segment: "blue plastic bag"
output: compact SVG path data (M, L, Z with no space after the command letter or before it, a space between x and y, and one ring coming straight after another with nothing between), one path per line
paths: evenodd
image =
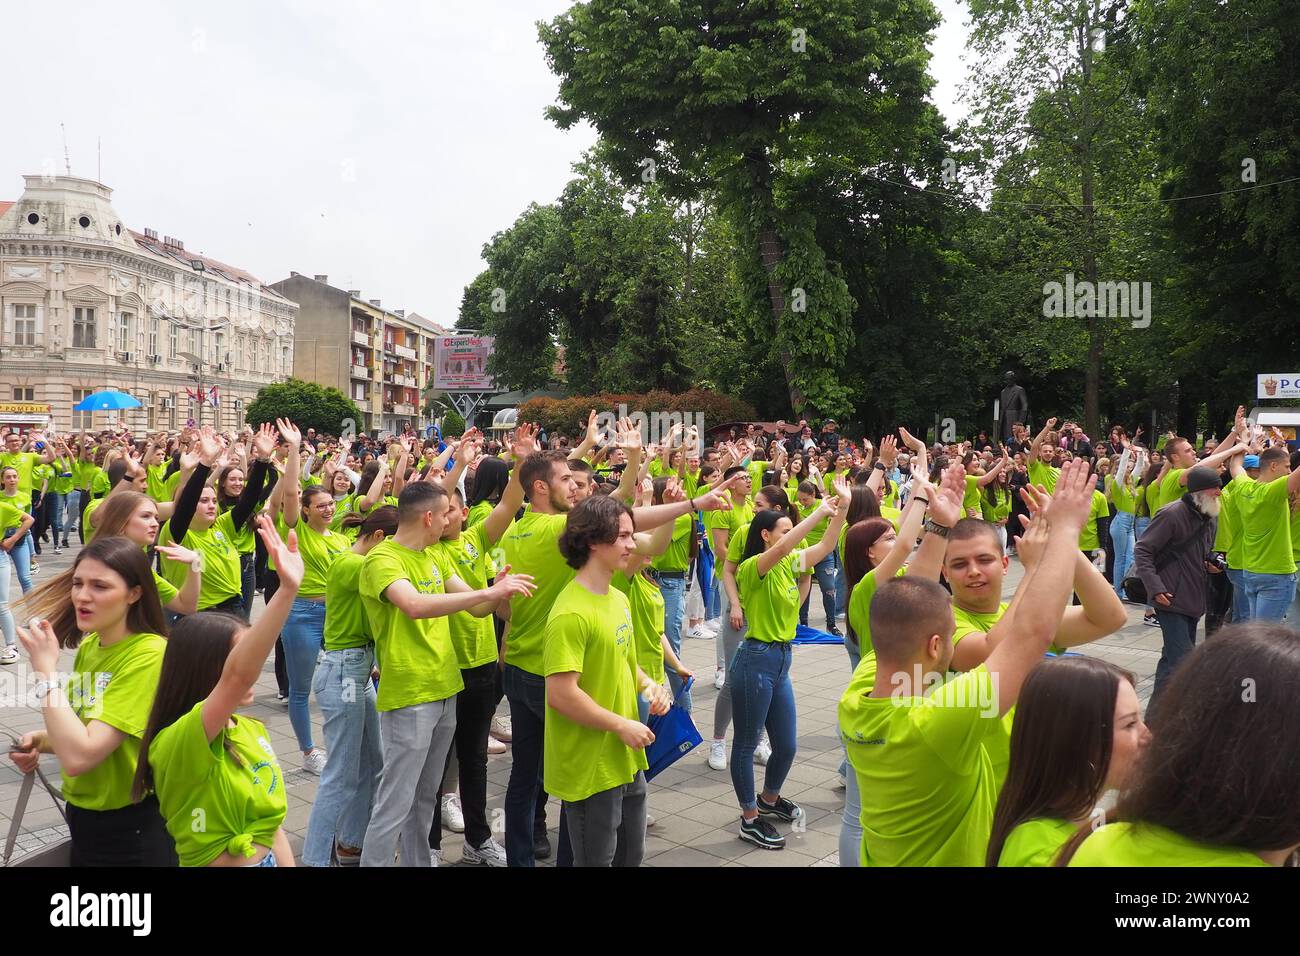
M675 702L665 715L650 715L647 725L655 735L655 739L645 750L649 767L645 773L646 781L651 780L660 772L702 743L702 738L690 715ZM692 676L683 687L680 694L685 695L695 680Z

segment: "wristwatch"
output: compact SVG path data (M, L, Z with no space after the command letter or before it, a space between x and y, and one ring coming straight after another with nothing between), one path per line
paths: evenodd
M941 525L936 522L931 518L927 518L924 523L923 528L925 532L937 535L941 537L948 538L950 531L950 527Z
M34 692L35 699L38 704L43 704L44 700L51 690L56 690L61 689L64 685L64 681L62 677L55 676L54 678L40 681L35 685Z

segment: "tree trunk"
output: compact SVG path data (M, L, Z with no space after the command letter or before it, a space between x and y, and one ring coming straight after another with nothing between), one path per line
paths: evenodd
M777 219L771 184L770 167L765 154L760 150L750 152L746 160L755 194L755 206L763 211L763 222L758 231L758 249L763 267L768 279L768 293L771 310L773 335L779 339L787 298L775 271L784 257L784 245L775 225ZM782 348L778 355L786 382L792 411L797 415L804 414L806 397L796 382L794 365L789 350Z
M1080 162L1083 221L1083 255L1086 277L1095 293L1098 288L1097 244L1094 199L1094 173L1092 153L1092 122L1090 97L1091 61L1090 32L1086 21L1081 36L1082 81L1081 86L1081 129L1077 148ZM1091 314L1086 317L1088 344L1084 404L1084 430L1094 441L1100 437L1100 414L1099 401L1102 343L1102 321L1095 306ZM1094 297L1094 306L1099 305Z

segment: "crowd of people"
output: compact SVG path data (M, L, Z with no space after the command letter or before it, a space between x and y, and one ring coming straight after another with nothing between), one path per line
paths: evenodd
M1295 584L1300 545L1300 456L1280 433L1265 434L1239 411L1227 437L1203 445L1169 433L1150 443L1118 426L1094 442L1076 424L1049 419L1035 436L1018 423L1011 439L928 445L902 428L874 443L844 439L835 422L749 425L712 438L680 425L653 445L628 418L603 435L595 411L573 439L523 423L496 442L471 429L450 442L405 436L343 440L282 420L237 432L5 434L0 463L0 664L28 659L45 727L17 741L10 758L25 773L49 753L60 761L74 865L294 866L431 866L440 862L444 826L464 835L465 862L529 867L553 853L545 820L550 797L560 801L558 865L637 866L644 856L651 728L672 709L696 721L682 639L714 640L716 703L705 758L735 789L738 839L778 852L805 811L783 791L798 748L793 639L809 625L816 582L826 638L842 640L849 659L838 713L843 752L842 866L1294 865L1300 842L1300 614ZM271 657L304 769L321 777L299 859L286 838L284 773L264 725L241 711ZM1133 674L1077 650L1126 626L1125 602L1141 606L1164 642L1145 712ZM487 761L510 746L502 841L488 824ZM33 585L42 543L58 552L80 541L72 567ZM1003 591L1013 554L1024 572L1008 601ZM324 723L319 741L308 708L313 694ZM60 673L60 650L77 649L71 673Z

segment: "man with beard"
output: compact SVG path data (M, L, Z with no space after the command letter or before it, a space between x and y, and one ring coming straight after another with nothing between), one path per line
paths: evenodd
M1207 572L1221 573L1219 568L1206 561L1213 548L1220 508L1221 484L1213 468L1195 466L1187 470L1186 494L1157 513L1136 546L1135 567L1153 604L1163 634L1163 647L1155 676L1155 685L1147 713L1153 713L1159 696L1181 660L1193 650L1199 621L1205 610ZM1235 445L1236 454L1244 453L1246 446Z

